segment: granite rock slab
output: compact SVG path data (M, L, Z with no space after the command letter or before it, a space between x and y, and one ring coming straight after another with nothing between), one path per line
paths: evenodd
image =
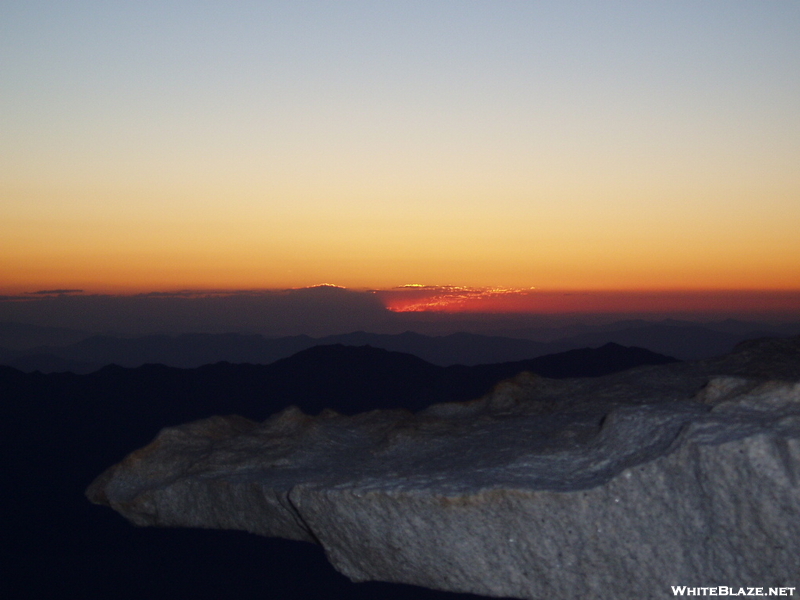
M404 410L374 411L346 417L328 410L312 417L291 406L261 423L236 416L218 416L162 430L152 442L102 473L86 491L91 502L109 506L138 526L226 528L320 544L334 567L354 581L379 580L489 596L524 598L672 598L671 586L799 586L800 575L800 338L751 342L720 359L642 368L601 378L554 381L525 373L499 384L488 396L465 403L437 404L415 414Z

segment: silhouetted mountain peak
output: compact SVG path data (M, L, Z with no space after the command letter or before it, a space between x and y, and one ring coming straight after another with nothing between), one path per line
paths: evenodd
M379 364L390 365L402 364L407 367L411 365L429 367L434 367L431 363L411 354L374 347L368 344L353 346L341 344L318 345L301 351L289 357L277 361L272 365L279 367L287 364L302 365L319 368L333 366L344 367L350 365L362 366L368 364L374 366Z
M148 363L159 363L181 368L193 368L222 361L233 363L269 364L316 345L369 346L413 355L438 366L493 364L518 361L579 348L596 348L612 342L625 347L637 347L685 360L719 356L731 351L736 343L748 338L800 333L800 325L771 326L745 323L732 320L704 324L668 319L657 323L640 320L622 321L600 326L570 327L571 337L556 337L547 342L517 337L503 337L465 332L431 336L409 331L399 334L371 333L359 330L315 339L305 335L269 338L256 334L224 333L220 334L186 333L175 336L162 334L131 338L95 335L66 346L41 346L24 350L0 350L0 363L27 371L88 373L110 363L132 368Z

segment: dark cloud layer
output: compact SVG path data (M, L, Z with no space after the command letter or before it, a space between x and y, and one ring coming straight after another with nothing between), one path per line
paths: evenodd
M753 294L740 294L742 301L706 296L704 310L676 310L674 306L658 306L660 296L628 298L629 310L607 310L603 305L604 297L609 306L627 295L542 293L452 288L401 289L378 291L357 291L330 285L282 290L243 291L186 290L123 296L68 293L77 290L48 290L16 296L0 296L0 321L123 335L140 335L156 333L258 333L270 336L307 335L315 337L360 331L379 333L400 333L408 330L431 335L443 335L459 331L544 340L549 334L543 330L568 327L579 333L581 324L594 325L629 319L655 320L673 318L705 321L729 318L763 321L800 321L800 292L787 292L763 304L764 309L774 305L778 310L752 311L760 304ZM472 302L467 310L452 312L438 310L399 312L385 308L406 301L453 304ZM504 313L496 303L507 299L541 303L543 308L556 307L561 311L548 310ZM477 301L486 296L482 312Z
M193 291L125 296L103 295L49 295L0 298L0 320L123 334L172 333L195 331L210 332L254 332L272 335L288 335L297 334L322 335L362 329L383 329L392 315L373 293L358 292L330 286L312 288L273 291L222 293Z

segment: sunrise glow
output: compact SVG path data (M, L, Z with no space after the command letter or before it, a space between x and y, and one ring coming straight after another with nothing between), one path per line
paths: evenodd
M800 312L800 291L684 290L673 291L653 290L640 291L623 290L595 291L477 288L461 288L453 286L422 286L412 289L403 287L375 292L392 312L486 313L549 314L574 313L645 313L752 314L790 314Z
M376 292L384 301L386 307L394 312L536 312L535 302L531 302L529 296L530 290L506 288L471 288L455 286L429 286L414 284L401 286L395 289Z
M0 165L0 295L19 296L47 290L126 295L183 290L276 290L334 284L351 290L374 290L392 312L542 312L722 306L791 307L800 285L800 110L800 6L796 3L457 3L237 3L223 8L106 3L52 4L34 0L0 8Z

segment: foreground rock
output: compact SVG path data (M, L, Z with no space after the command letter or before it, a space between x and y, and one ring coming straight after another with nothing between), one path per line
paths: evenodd
M722 359L638 369L604 378L554 381L525 374L497 386L490 396L468 403L435 405L415 415L405 411L377 411L346 417L328 411L312 418L291 407L260 424L240 417L216 417L163 430L154 441L100 475L86 492L93 502L110 506L138 525L226 528L319 543L335 567L354 581L382 580L485 595L527 598L672 598L671 586L791 587L800 585L800 383L800 338L749 343Z

